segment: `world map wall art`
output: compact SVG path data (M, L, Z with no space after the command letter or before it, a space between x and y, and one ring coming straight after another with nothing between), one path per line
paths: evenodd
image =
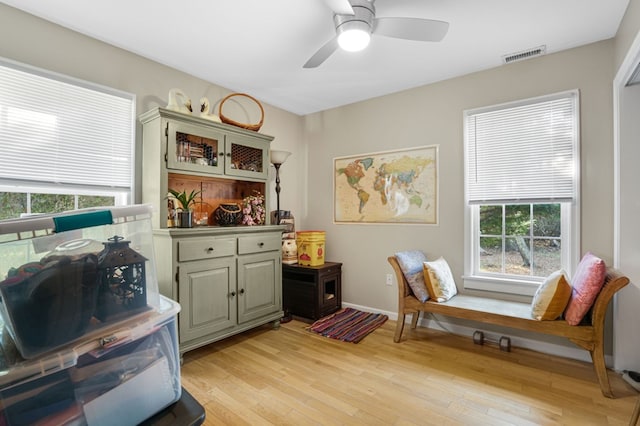
M438 145L334 158L334 223L387 223L410 224L438 224Z

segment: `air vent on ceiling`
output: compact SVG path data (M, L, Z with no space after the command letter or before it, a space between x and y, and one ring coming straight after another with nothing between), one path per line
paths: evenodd
M538 56L544 55L546 52L546 45L542 45L537 47L522 51L506 55L502 57L504 65L512 62L519 61L527 59Z

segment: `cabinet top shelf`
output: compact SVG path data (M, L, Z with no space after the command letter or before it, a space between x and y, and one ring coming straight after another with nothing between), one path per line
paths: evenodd
M200 117L195 112L195 115L175 111L160 107L156 107L148 111L139 115L139 119L142 124L150 122L159 117L178 120L182 122L190 122L196 124L204 125L212 128L216 128L229 133L233 133L241 135L247 135L253 137L258 137L270 141L275 138L272 136L257 132L248 130L228 124L217 122Z
M154 229L153 233L157 235L169 235L173 237L202 236L211 235L211 236L232 234L237 235L256 233L263 233L277 231L283 232L286 228L286 225L269 225L247 226L240 225L236 226L197 226L190 228L174 228Z

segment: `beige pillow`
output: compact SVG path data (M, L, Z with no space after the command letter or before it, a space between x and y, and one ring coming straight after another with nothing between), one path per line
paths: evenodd
M426 287L430 297L438 302L443 302L448 300L452 297L457 294L457 288L449 266L445 259L441 257L433 262L424 262L424 278Z
M537 320L554 320L561 316L565 309L569 301L572 290L565 273L562 269L551 274L540 286L537 290L533 298L531 306L531 317Z

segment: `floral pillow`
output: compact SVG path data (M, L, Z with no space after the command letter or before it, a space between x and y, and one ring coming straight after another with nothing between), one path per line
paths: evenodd
M419 301L424 302L428 299L429 296L425 284L423 272L423 263L427 260L426 256L422 251L416 250L408 251L395 253L395 256L402 271L414 295Z
M448 300L457 294L457 288L449 266L445 259L441 257L433 262L424 262L424 277L429 297L439 302L443 302Z
M571 293L571 287L563 270L559 270L551 274L540 286L537 290L533 298L531 305L531 317L537 320L554 320L561 316L568 304Z
M604 283L606 272L606 266L603 260L588 252L583 257L578 266L572 279L572 293L566 310L564 314L565 320L571 325L578 325L585 316L593 304Z

